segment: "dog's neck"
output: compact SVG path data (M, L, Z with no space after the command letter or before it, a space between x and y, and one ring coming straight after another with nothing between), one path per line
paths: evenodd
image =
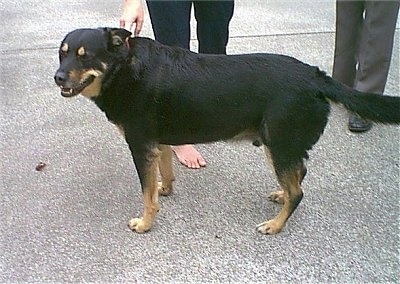
M99 95L90 99L106 114L106 115L109 120L116 124L119 124L121 114L132 113L134 106L126 104L127 101L131 102L135 100L131 98L135 95L135 86L131 86L135 81L130 81L128 85L126 81L120 79L126 77L133 78L137 75L131 64L124 62L120 62L111 65L107 70L102 79L102 86ZM120 75L124 73L124 76Z
M107 71L102 81L102 85L99 96L100 95L102 95L102 93L107 92L107 89L109 89L114 80L117 76L121 69L121 65L119 64L115 64L117 65L113 66L108 70Z

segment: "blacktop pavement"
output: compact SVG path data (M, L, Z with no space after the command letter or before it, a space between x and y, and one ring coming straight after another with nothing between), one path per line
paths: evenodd
M310 153L309 172L303 184L305 198L283 231L274 237L256 233L255 226L278 212L280 206L267 201L267 196L277 185L271 170L267 168L262 150L245 143L229 143L221 142L197 146L209 163L205 169L189 170L174 162L177 177L174 196L160 199L162 208L153 229L147 234L138 235L128 229L126 221L141 214L142 198L138 180L127 146L116 130L93 104L84 98L63 99L53 81L53 75L57 67L57 48L63 36L72 29L83 27L117 26L122 2L105 0L89 1L78 0L18 1L3 0L0 4L1 11L0 56L0 135L1 195L0 218L0 283L48 282L169 283L175 282L254 283L312 282L361 283L372 282L399 283L399 177L400 137L399 126L377 126L365 134L351 134L346 127L347 112L340 106L333 106L330 121L322 138ZM228 53L274 52L291 55L331 73L333 60L335 9L335 0L267 0L237 0L228 47ZM393 57L385 94L400 96L399 81L399 28L397 28ZM153 37L147 11L143 36ZM47 165L40 172L34 169L40 161Z

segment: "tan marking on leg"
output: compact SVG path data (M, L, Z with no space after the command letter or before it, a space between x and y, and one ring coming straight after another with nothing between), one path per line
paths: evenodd
M282 204L284 204L284 192L283 190L273 191L268 197L269 199L270 200L277 203Z
M264 222L258 225L257 228L258 231L264 234L275 234L280 232L288 219L294 211L300 202L302 198L303 194L300 186L301 178L300 171L301 173L301 169L297 168L284 173L278 177L279 182L283 190L282 194L279 191L279 196L283 201L283 206L281 210L276 217L270 220Z
M275 173L273 160L271 155L270 151L267 146L264 145L264 150L266 157L267 161L271 168L274 172Z
M143 217L139 218L135 218L130 220L128 225L130 229L135 231L141 233L145 232L151 229L157 213L160 208L158 201L158 195L157 172L159 151L155 150L149 158L151 161L148 167L147 172L146 178L143 199L144 197L144 208Z
M173 184L172 184L175 179L172 164L172 151L170 146L168 145L160 145L159 148L161 150L161 154L159 162L159 169L161 177L161 183L159 183L159 185L158 190L161 195L165 196L170 195L173 191Z

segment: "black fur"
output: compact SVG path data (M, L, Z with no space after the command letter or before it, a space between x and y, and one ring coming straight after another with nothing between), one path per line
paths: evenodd
M166 46L147 38L128 38L130 34L124 30L114 29L99 29L97 30L77 30L67 35L64 41L78 46L83 45L93 53L92 60L84 63L91 66L99 66L101 61L107 65L103 74L101 91L91 98L105 113L109 120L123 128L143 185L146 174L145 166L150 150L160 144L173 145L204 143L220 140L228 140L242 134L256 144L262 143L269 149L278 178L298 167L302 181L306 172L302 159L308 158L307 152L316 143L323 132L327 122L330 110L330 101L343 104L348 109L371 121L382 123L400 124L400 98L361 93L347 87L334 80L318 69L289 56L274 54L220 55L208 55L198 54L179 48ZM58 81L57 76L68 71L63 69L65 59L61 57L61 66L56 75L56 82L63 87L63 82ZM121 40L114 40L117 35Z

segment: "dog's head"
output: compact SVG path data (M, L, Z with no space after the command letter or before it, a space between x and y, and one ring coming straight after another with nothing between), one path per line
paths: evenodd
M60 87L62 96L66 97L70 97L81 94L87 97L94 97L98 95L101 89L102 83L102 79L109 68L114 65L126 59L129 52L128 40L132 33L124 29L110 28L100 28L98 29L78 29L68 33L61 43L59 50L59 55L60 67L56 72L54 77L56 84Z

